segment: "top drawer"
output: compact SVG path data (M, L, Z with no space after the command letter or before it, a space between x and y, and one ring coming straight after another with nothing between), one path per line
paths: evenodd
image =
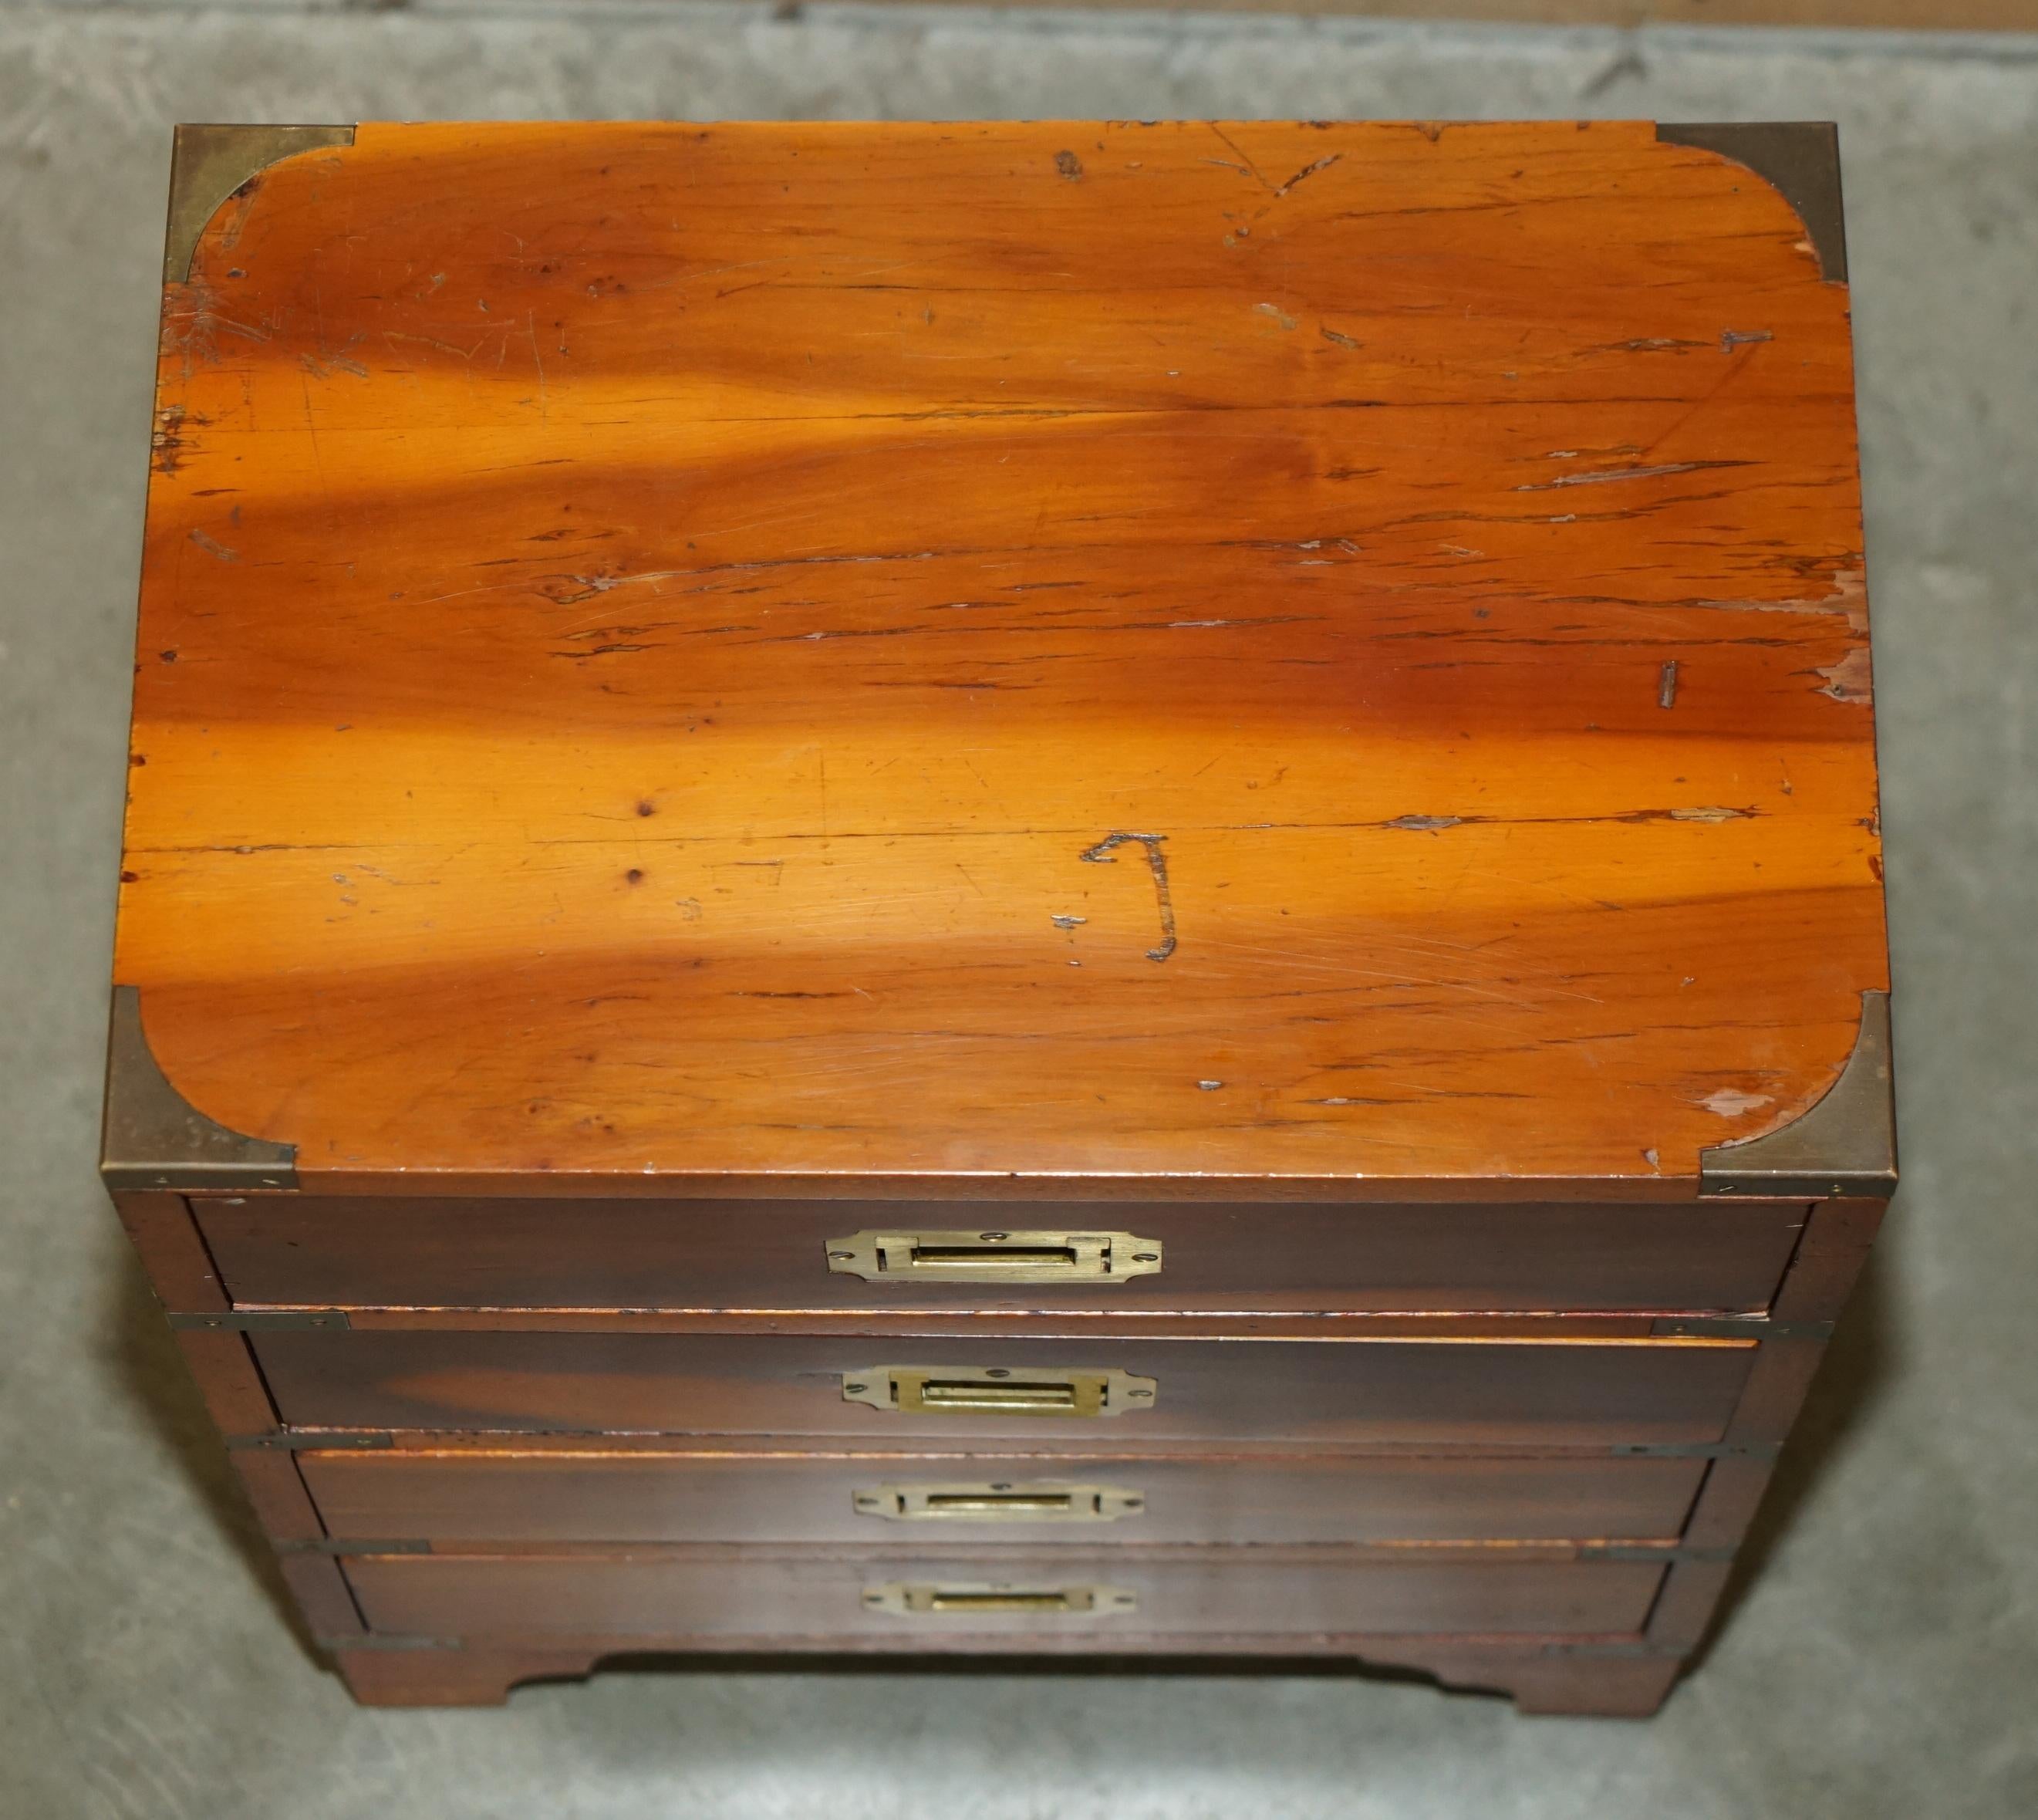
M1768 1306L1807 1214L1803 1203L1219 1204L423 1198L339 1199L283 1196L196 1199L193 1208L227 1291L237 1305L930 1313L1070 1310L1160 1313L1759 1312Z

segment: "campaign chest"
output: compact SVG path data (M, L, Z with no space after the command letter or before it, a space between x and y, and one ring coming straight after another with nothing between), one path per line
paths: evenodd
M104 1171L317 1642L369 1702L499 1701L514 1682L664 1650L1343 1657L1511 1693L1525 1710L1646 1713L1696 1646L1894 1180L1887 972L1844 254L1830 128L1243 123L185 127L175 152L114 993Z

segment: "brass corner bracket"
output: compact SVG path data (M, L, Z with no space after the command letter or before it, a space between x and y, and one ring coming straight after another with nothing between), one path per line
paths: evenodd
M1889 1000L1887 991L1863 992L1862 1020L1854 1046L1839 1077L1827 1093L1794 1121L1762 1136L1700 1151L1700 1193L1704 1196L1839 1196L1886 1199L1893 1192L1898 1178Z
M354 126L222 124L184 124L175 129L163 274L165 283L187 281L198 240L218 208L252 179L278 160L310 149L352 145L356 132Z
M1657 123L1657 140L1714 152L1741 163L1777 189L1800 217L1825 280L1845 284L1848 279L1837 130L1830 122L1788 122L1785 123Z
M139 988L116 985L113 990L106 1079L100 1172L111 1192L219 1189L295 1189L295 1146L244 1136L217 1123L191 1105L167 1079L150 1050L142 1027Z

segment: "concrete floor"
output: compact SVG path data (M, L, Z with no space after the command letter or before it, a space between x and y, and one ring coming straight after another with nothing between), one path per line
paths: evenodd
M0 1090L11 1147L0 1204L0 1814L27 1817L643 1816L1066 1817L1559 1815L1995 1817L2038 1813L2038 1382L2031 1308L2038 1234L2026 1204L2038 1166L2038 788L2032 732L2038 688L2038 44L1299 26L1277 21L982 14L437 4L400 10L0 6L0 747L6 820L0 872ZM174 120L412 116L1576 115L1841 120L1854 271L1907 1184L1763 1521L1759 1564L1704 1667L1653 1725L1520 1720L1500 1701L1357 1677L673 1670L523 1690L505 1713L363 1713L292 1640L210 1435L92 1177L167 127Z

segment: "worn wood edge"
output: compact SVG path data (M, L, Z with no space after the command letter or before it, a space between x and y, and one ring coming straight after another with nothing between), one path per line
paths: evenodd
M188 1101L164 1072L150 1047L143 1025L140 988L117 984L112 992L100 1167L104 1185L115 1195L160 1191L177 1192L197 1189L296 1189L295 1146L244 1136L218 1123Z
M1862 994L1862 1017L1854 1047L1833 1083L1813 1104L1786 1123L1754 1137L1707 1148L1700 1152L1701 1191L1703 1195L1888 1199L1895 1191L1898 1170L1888 992L1871 989Z
M174 132L163 270L165 284L188 282L197 245L215 213L250 180L282 159L307 150L351 146L357 131L354 126L236 124L179 124Z
M1797 215L1825 281L1845 286L1848 278L1837 126L1831 122L1658 123L1655 128L1658 141L1714 152L1742 165L1776 189Z

